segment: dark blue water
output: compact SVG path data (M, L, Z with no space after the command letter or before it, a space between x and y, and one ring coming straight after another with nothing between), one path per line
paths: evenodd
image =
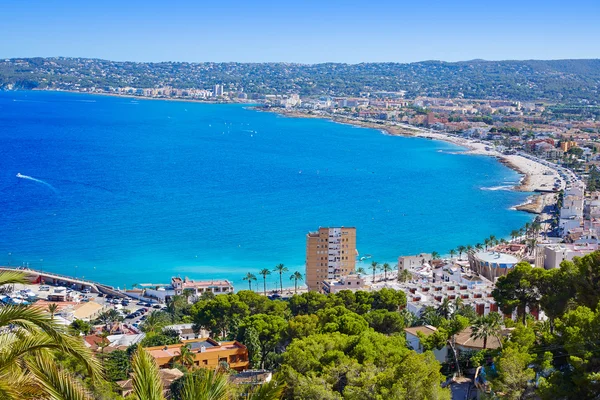
M306 233L321 226L356 226L359 252L372 254L375 260L394 262L399 255L436 251L443 254L458 245L476 244L491 234L501 238L531 219L528 215L509 208L525 200L526 194L503 190L482 190L517 182L519 175L489 157L451 154L461 148L442 142L382 135L379 131L352 127L316 119L292 119L250 110L238 105L216 105L42 92L0 92L0 264L28 262L32 267L96 279L122 287L133 283L168 282L172 274L197 278L229 278L241 289L248 286L241 279L242 275L281 263L303 272ZM18 173L38 180L16 177Z

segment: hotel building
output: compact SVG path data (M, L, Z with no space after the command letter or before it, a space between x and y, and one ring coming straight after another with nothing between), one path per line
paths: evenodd
M337 280L354 272L356 260L356 228L352 227L339 227L337 228L320 228L315 232L308 232L307 237L306 278L306 282L309 290L314 291L323 291L323 281Z

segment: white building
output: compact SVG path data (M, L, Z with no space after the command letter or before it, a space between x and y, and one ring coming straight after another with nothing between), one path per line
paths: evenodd
M423 348L420 342L420 337L419 339L418 332L425 336L432 334L438 330L434 327L429 325L421 326L406 328L404 329L405 333L406 340L410 347L418 353L423 353ZM448 356L448 349L445 345L441 350L435 349L434 348L433 352L437 361L441 363L445 362Z
M559 268L561 263L564 261L572 261L574 257L582 257L595 251L598 250L598 245L586 243L584 244L572 244L561 243L557 244L547 244L538 246L538 249L535 263L536 267L543 267L547 269Z
M412 269L420 267L427 263L429 263L432 259L432 254L422 253L421 254L412 256L400 256L398 259L398 270L405 269Z
M214 87L213 96L215 97L219 97L223 96L223 86L219 84L216 84Z

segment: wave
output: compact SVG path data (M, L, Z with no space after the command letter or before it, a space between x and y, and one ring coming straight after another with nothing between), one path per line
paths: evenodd
M51 189L53 192L58 193L58 190L48 183L42 180L29 176L18 173L17 172L16 177L19 178L33 181L44 185Z
M482 187L481 190L485 190L494 191L501 190L510 191L514 189L514 185L500 185L502 186L486 187Z

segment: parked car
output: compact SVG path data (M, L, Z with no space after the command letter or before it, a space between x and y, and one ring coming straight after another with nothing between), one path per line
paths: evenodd
M91 293L91 290L88 288L86 288L81 292L86 293Z
M144 306L147 307L152 307L152 303L145 303Z
M136 305L141 306L142 306L146 303L142 301L138 301L140 302L136 303Z
M153 306L152 307L152 308L157 309L163 308L160 306L162 305L156 304Z

